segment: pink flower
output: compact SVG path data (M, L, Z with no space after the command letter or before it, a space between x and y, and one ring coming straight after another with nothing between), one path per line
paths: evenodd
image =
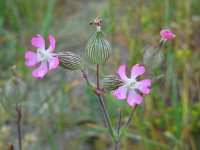
M169 29L163 29L162 31L161 29L160 35L161 35L163 39L168 40L166 39L171 39L176 37L176 35L172 33Z
M137 77L145 73L145 67L138 64L136 64L136 65L132 67L131 72L131 78L128 78L126 75L126 67L125 65L121 65L118 70L117 72L121 79L124 83L124 85L118 88L113 94L113 96L117 97L117 99L122 100L127 99L127 101L130 106L134 106L135 104L139 104L143 101L143 97L135 91L138 90L144 94L148 94L150 93L150 89L149 88L151 85L151 80L147 79L146 79L139 81L136 80Z
M32 51L28 51L25 53L25 57L27 60L25 63L26 66L31 67L38 65L40 63L39 67L34 70L33 71L32 73L33 77L38 78L43 78L46 74L49 71L58 67L59 65L59 60L57 54L53 54L53 53L55 46L56 42L54 36L50 35L47 37L49 37L50 45L48 49L46 51L45 48L45 42L44 38L40 35L38 33L37 37L33 37L31 41L32 45L37 48L37 53L36 53Z

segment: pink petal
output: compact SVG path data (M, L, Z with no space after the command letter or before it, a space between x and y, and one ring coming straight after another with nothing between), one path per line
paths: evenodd
M37 48L43 49L44 51L45 47L45 42L44 38L40 35L38 33L37 37L33 37L31 41L32 45Z
M52 57L48 58L49 67L49 71L50 70L57 68L59 65L59 61L58 56L56 57Z
M168 29L164 29L160 31L160 34L161 36L165 34L165 33L169 33L172 32Z
M117 99L126 99L127 95L128 86L126 85L119 87L113 94L113 96L117 97Z
M145 67L143 66L139 66L141 65L137 64L133 66L131 70L131 79L134 79L141 75L145 73Z
M162 31L161 29L160 35L165 39L171 39L176 37L176 35L172 33L169 29L163 29Z
M53 35L49 35L50 46L49 46L48 50L51 52L53 52L55 47L56 42L54 36Z
M122 81L126 82L128 79L126 75L126 65L121 65L118 70L117 72L120 77L122 80Z
M127 101L130 106L134 106L134 104L139 104L143 101L143 97L135 92L134 90L133 90L129 92L128 95L128 100Z
M32 73L33 77L38 78L43 78L46 74L48 71L48 66L46 61L43 61L39 67L34 70L33 71Z
M37 58L37 53L31 51L27 51L25 54L25 57L27 60L25 63L26 66L30 67L34 66L39 62Z
M151 86L151 80L147 79L143 80L142 80L136 83L135 86L136 88L140 90L143 94L149 94L150 93L150 89L147 87Z

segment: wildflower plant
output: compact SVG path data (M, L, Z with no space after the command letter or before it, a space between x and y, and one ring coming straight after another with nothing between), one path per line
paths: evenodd
M143 95L151 93L152 79L148 76L148 72L160 66L163 61L164 55L162 48L166 41L169 39L175 38L175 36L169 29L165 29L160 32L161 38L158 44L145 51L143 59L143 64L135 64L131 69L130 77L127 77L126 72L126 65L124 64L120 65L115 75L107 75L104 79L100 81L100 64L105 64L111 54L111 45L105 37L102 31L101 26L102 20L97 18L89 23L96 26L96 30L94 34L88 41L86 45L85 50L86 55L90 62L96 66L96 84L91 83L87 75L86 66L84 66L83 59L81 56L71 52L63 52L53 53L55 48L56 40L52 35L49 35L50 46L45 51L45 43L44 39L41 35L37 35L37 37L33 37L31 41L32 45L37 48L37 52L29 51L25 53L25 57L27 60L25 63L26 66L31 67L39 65L32 73L33 77L41 79L50 71L60 66L68 70L79 70L82 74L83 79L85 80L88 87L97 97L99 104L105 119L108 130L115 144L115 149L118 150L120 147L120 143L121 139L128 128L130 124L135 111L136 111L137 106L143 102ZM105 92L112 92L112 95L118 100L126 102L132 109L128 118L127 122L122 126L122 114L123 108L120 109L119 120L116 131L111 123L109 114L107 108L105 104L104 96ZM142 80L139 80L138 77L142 76L146 77Z

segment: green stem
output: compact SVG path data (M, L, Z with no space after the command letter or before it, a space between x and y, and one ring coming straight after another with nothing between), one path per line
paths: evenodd
M131 114L130 114L128 119L125 125L123 126L127 129L128 128L130 124L133 117L134 113L135 112L138 105L136 104L132 111L131 110Z
M18 104L16 104L17 120L17 124L18 138L19 146L19 150L22 150L22 146L21 137L21 106L18 106Z
M100 90L99 81L99 64L97 64L96 69L96 74L97 80L96 78L97 84L97 90Z
M117 139L115 143L115 150L119 150L120 143L120 139Z
M103 112L106 123L106 124L108 127L110 133L113 139L116 141L115 135L112 127L108 112L107 111L107 110L102 97L103 92L102 91L100 88L99 79L99 65L97 64L96 72L97 82L97 86L96 90L92 84L88 79L87 75L84 69L82 70L81 70L83 78L84 78L87 84L87 85L92 92L97 96L98 100L99 103L102 111Z
M101 95L97 95L99 102L100 105L103 113L104 115L105 120L108 127L110 133L113 139L116 141L115 135L111 124L110 117L109 116L106 108L103 100Z
M122 117L122 110L124 109L120 108L119 117L118 125L117 130L118 138L120 134L121 123Z
M105 120L108 127L110 133L112 137L113 139L114 137L114 141L116 139L114 133L111 123L109 115L103 100L102 95L103 93L101 91L99 81L99 64L97 64L96 69L96 76L97 88L95 94L97 95L100 106L104 115Z
M120 108L119 117L117 129L117 135L118 137L116 142L115 143L115 150L119 150L120 144L120 139L121 141L120 136L121 122L122 118L122 114L123 108Z
M88 87L94 94L95 90L95 89L91 82L88 80L87 74L84 69L81 70L82 76L85 80Z

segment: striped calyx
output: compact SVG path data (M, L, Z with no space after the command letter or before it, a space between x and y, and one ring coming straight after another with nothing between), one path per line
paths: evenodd
M86 54L89 59L95 64L101 64L105 62L109 57L111 53L111 46L107 40L105 38L101 30L97 30L99 31L96 31L94 35L91 37L87 43L86 48Z
M106 76L101 82L101 84L105 91L110 91L115 90L119 87L123 85L123 82L119 79L120 78L115 75L108 75L110 76Z
M143 58L143 64L149 69L154 69L159 67L162 63L164 59L164 52L162 51L162 47L158 46L159 47L151 47L145 51Z
M25 98L27 92L26 90L27 88L25 83L18 77L14 75L14 76L7 81L5 83L1 89L0 87L0 104L10 115L15 114L15 108L14 110L16 104L20 104Z
M83 61L81 56L73 53L71 52L60 52L59 54L58 52L59 62L60 62L60 66L66 69L73 70L77 70L82 69L83 65Z

